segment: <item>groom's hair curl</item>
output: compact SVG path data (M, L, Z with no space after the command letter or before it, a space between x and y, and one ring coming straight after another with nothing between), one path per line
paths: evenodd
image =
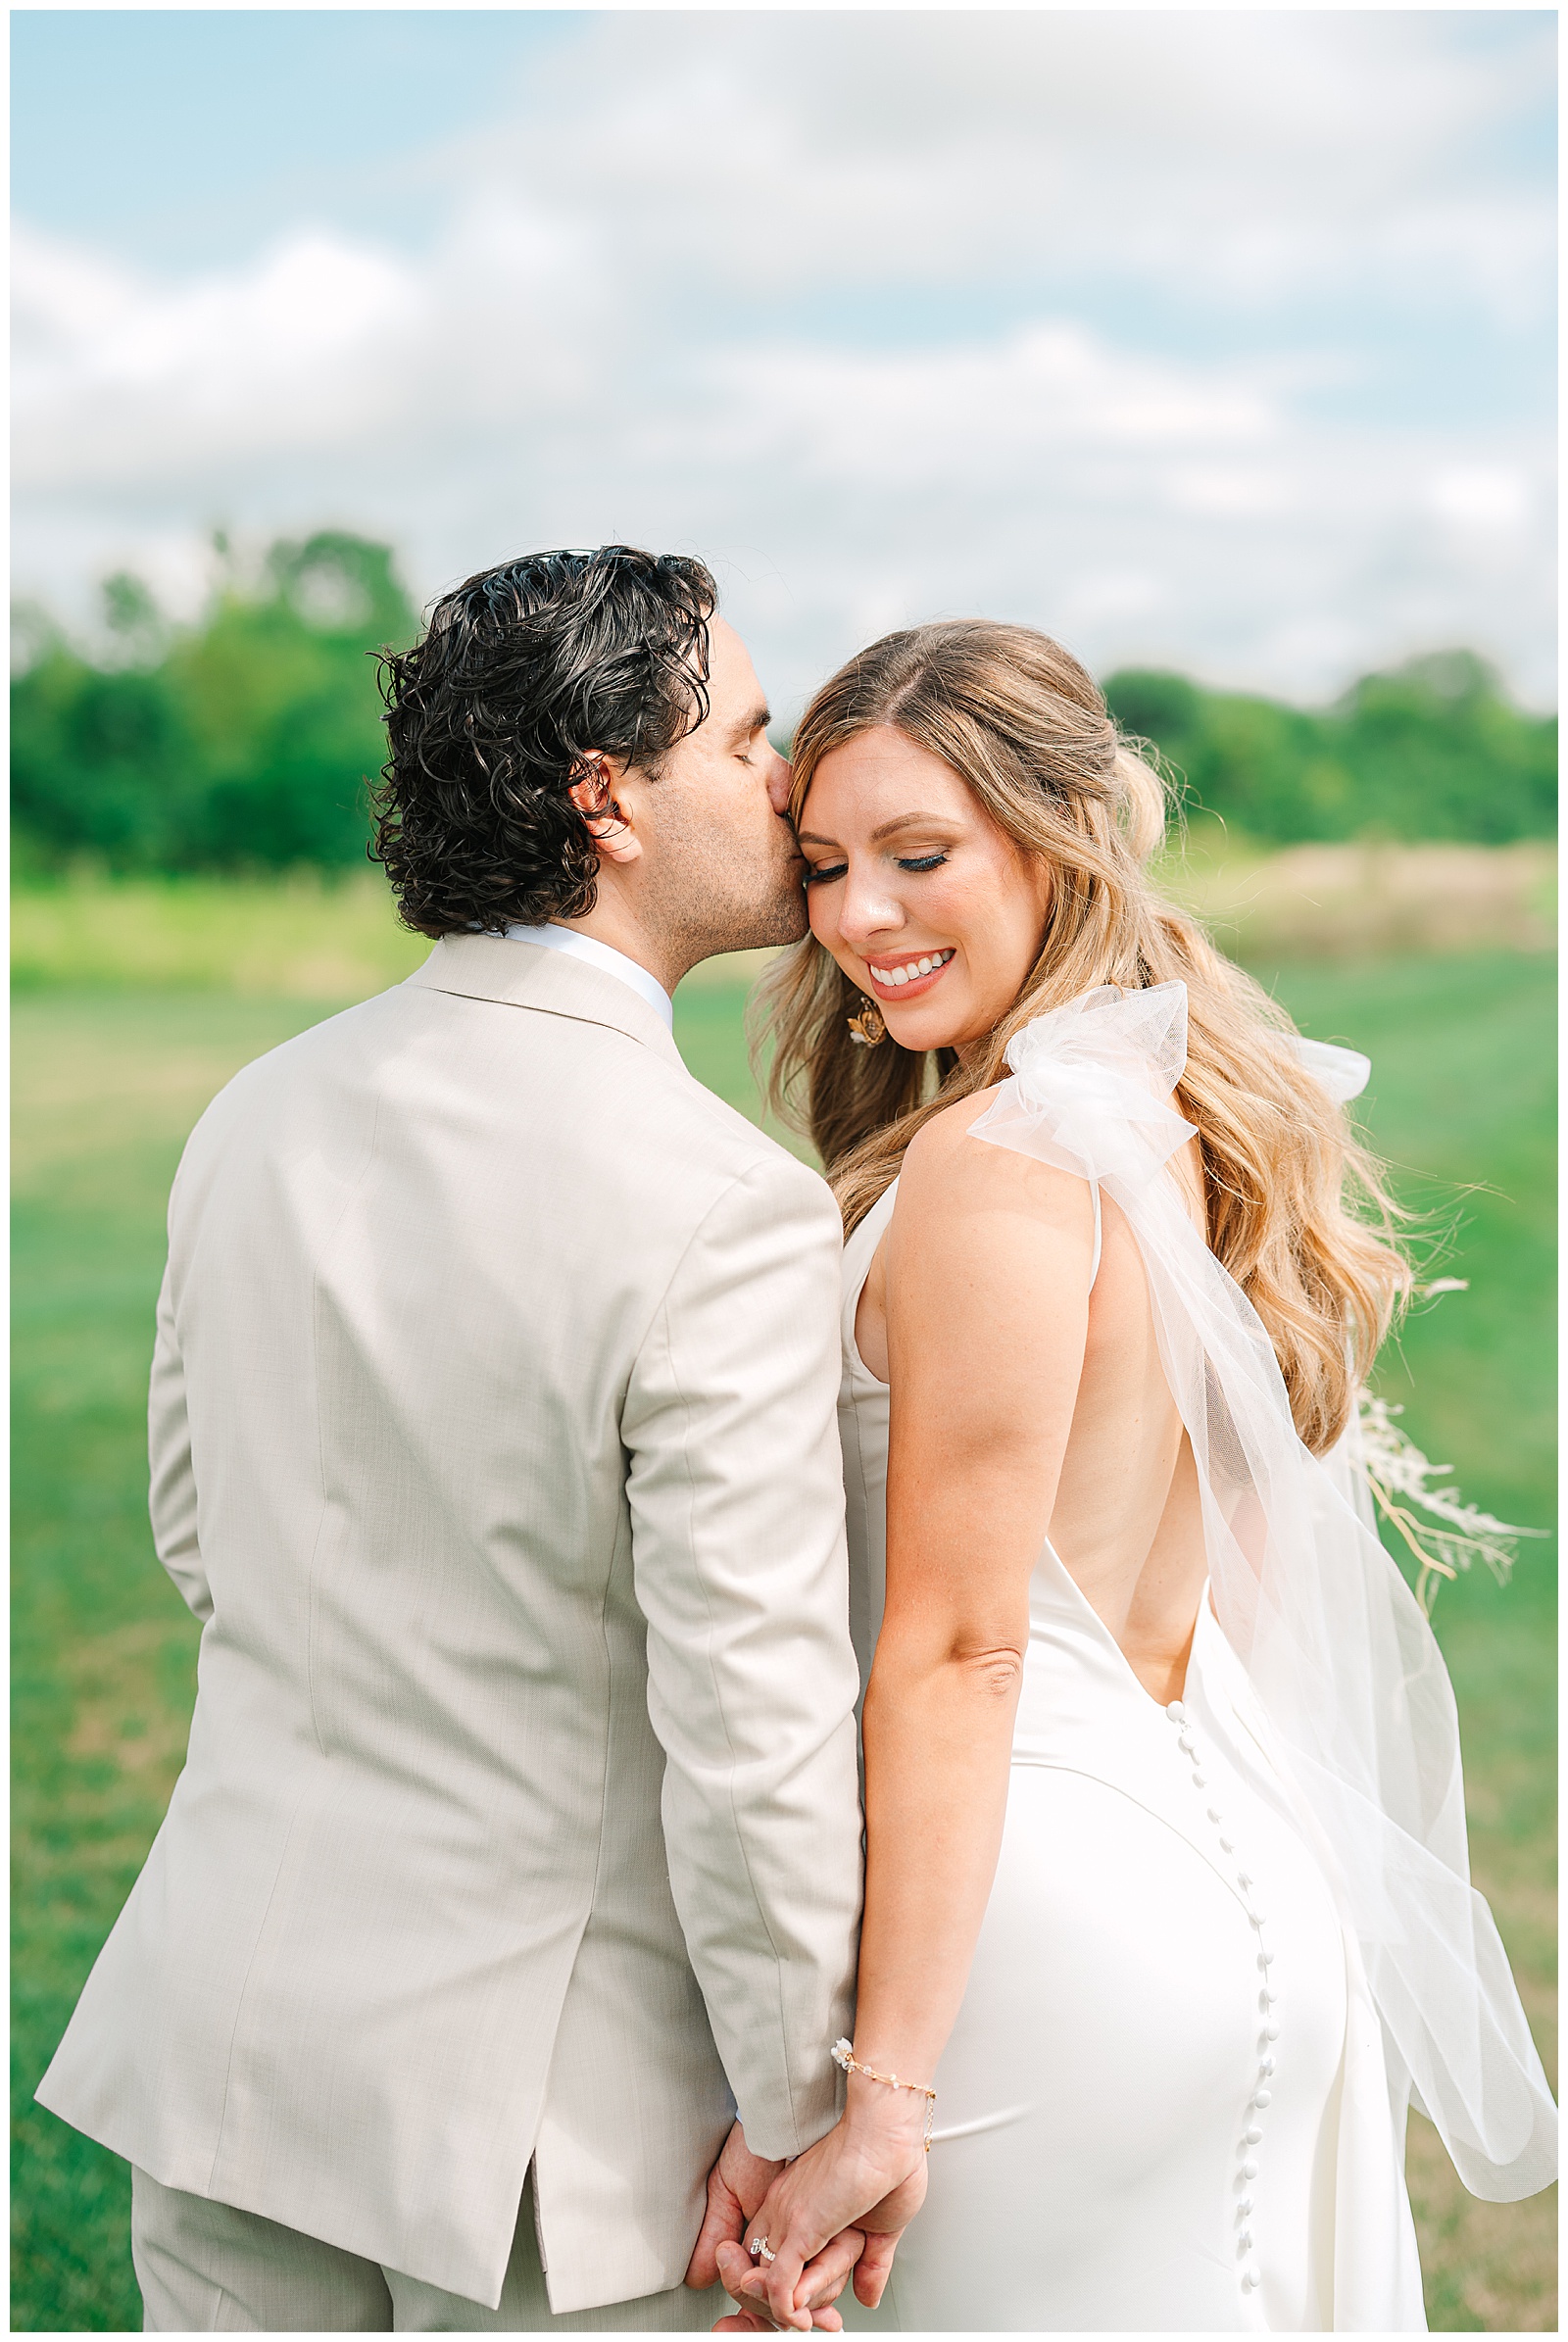
M379 654L390 755L372 798L376 830L370 852L386 868L405 926L431 936L582 915L594 905L599 859L586 820L567 795L597 752L658 776L662 757L708 714L709 627L717 592L708 568L694 559L615 546L531 555L474 576L435 603L423 640L407 652Z

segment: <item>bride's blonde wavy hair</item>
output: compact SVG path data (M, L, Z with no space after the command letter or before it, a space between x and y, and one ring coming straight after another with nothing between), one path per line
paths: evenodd
M914 1133L943 1107L1004 1079L1007 1042L1034 1018L1101 984L1139 989L1180 979L1189 993L1188 1059L1176 1101L1200 1134L1210 1246L1256 1309L1275 1346L1300 1438L1320 1454L1340 1436L1378 1346L1411 1287L1381 1167L1356 1142L1347 1116L1290 1051L1291 1019L1182 912L1159 894L1145 867L1167 830L1167 791L1152 764L1122 738L1089 673L1052 639L1022 626L966 619L892 633L853 659L816 693L794 738L791 812L798 825L820 757L873 727L890 726L951 767L1023 854L1046 857L1054 879L1041 951L1016 1000L965 1069L953 1051L907 1052L890 1035L874 1049L856 1045L847 1024L862 998L827 951L809 935L768 970L758 1002L759 1041L773 1048L766 1089L774 1112L814 1141L851 1232L894 1178Z

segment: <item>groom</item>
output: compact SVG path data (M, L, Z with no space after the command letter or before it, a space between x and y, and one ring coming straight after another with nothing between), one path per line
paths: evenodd
M308 1032L240 1073L197 1125L175 1179L151 1392L152 1517L159 1557L204 1628L188 1759L158 1838L39 2090L43 2104L132 2163L134 2259L152 2330L706 2328L723 2300L682 2288L714 2158L716 2223L834 2122L833 2039L848 2027L859 1888L859 1826L836 1406L839 1225L825 1187L688 1076L671 1038L670 991L705 956L803 933L801 880L760 687L700 563L612 548L536 556L473 578L437 605L424 641L387 664L390 745L378 845L407 923L438 940L409 982Z

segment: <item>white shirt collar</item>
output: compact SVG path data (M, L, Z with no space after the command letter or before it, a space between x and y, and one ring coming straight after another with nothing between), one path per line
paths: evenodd
M648 970L627 955L594 938L555 923L539 925L512 924L505 930L507 938L564 952L598 966L626 984L660 1014L667 1029L673 1031L673 1010L670 997Z

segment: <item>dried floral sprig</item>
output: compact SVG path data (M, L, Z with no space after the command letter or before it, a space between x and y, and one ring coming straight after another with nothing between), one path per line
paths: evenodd
M1500 1584L1507 1584L1520 1538L1545 1537L1549 1532L1507 1524L1462 1500L1458 1490L1430 1485L1451 1473L1451 1466L1432 1464L1394 1419L1404 1411L1364 1391L1358 1394L1359 1467L1380 1511L1405 1541L1420 1568L1416 1593L1430 1616L1441 1579L1453 1579L1478 1558L1486 1563ZM1431 1518L1418 1521L1407 1508L1413 1504Z

